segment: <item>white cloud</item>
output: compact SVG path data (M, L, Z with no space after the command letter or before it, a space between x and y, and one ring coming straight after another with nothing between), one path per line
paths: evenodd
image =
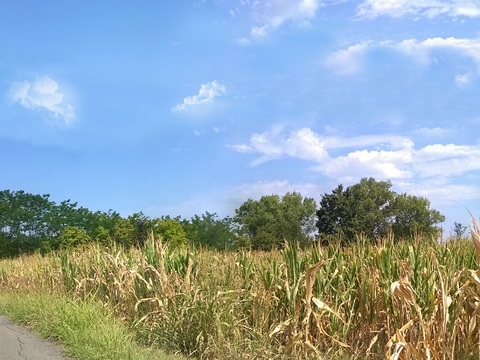
M348 75L352 74L357 73L361 70L362 66L362 57L369 49L371 42L362 42L364 43L357 44L350 46L346 49L340 50L335 52L328 57L325 62L326 66L337 69L338 72Z
M480 146L459 145L451 144L444 145L440 144L432 144L418 150L416 156L415 169L416 173L423 177L431 177L438 176L445 177L463 174L472 171L480 170Z
M428 179L428 181L421 181L418 183L401 183L397 184L399 191L414 194L418 196L422 196L429 199L433 199L435 206L446 206L458 204L461 202L470 201L480 199L480 187L472 185L449 184L445 179L441 178L439 179Z
M281 127L276 127L270 132L262 134L252 134L249 144L233 145L228 146L239 152L244 153L257 153L261 156L254 160L252 164L257 165L270 160L288 157L293 157L305 160L319 161L327 156L325 149L325 145L321 137L317 136L312 130L307 128L291 133L286 138Z
M241 38L237 42L241 45L245 45L265 37L288 22L293 22L301 25L301 27L306 27L311 19L315 17L320 4L320 0L271 0L269 1L241 1L241 4L250 8L252 15L252 19L255 25L252 26L248 37Z
M437 37L435 38L430 38L423 41L419 41L414 39L406 40L400 43L391 45L386 43L382 44L386 46L390 46L395 49L422 62L429 62L433 51L438 50L451 50L474 61L480 66L480 39L460 39L452 37L444 38Z
M240 153L250 153L259 155L251 164L255 166L267 161L289 157L308 161L313 163L311 169L321 173L330 178L350 182L366 176L371 176L382 179L401 179L441 177L446 178L480 170L480 145L431 144L417 150L413 141L409 138L393 135L370 135L346 138L346 137L323 136L315 133L309 127L285 134L282 128L278 128L273 131L252 135L248 144L229 146ZM332 156L330 150L346 149L346 155Z
M324 62L326 66L332 68L341 74L350 75L357 73L362 69L363 65L364 56L369 52L376 49L388 49L413 59L420 64L426 66L430 64L436 51L449 50L459 55L470 59L477 64L480 72L480 39L473 39L441 38L436 38L430 38L423 41L419 41L415 39L410 39L397 43L386 41L379 42L369 41L352 45L345 49L339 50L329 55ZM456 79L456 83L463 81L469 81L469 77L464 76Z
M422 128L418 128L413 131L412 130L412 135L418 138L426 139L425 138L431 139L436 138L440 138L440 139L445 137L448 135L452 134L452 130L438 127L433 128L429 128L423 127Z
M366 0L357 7L357 18L374 18L380 16L389 16L395 18L410 16L416 18L421 17L434 18L439 16L460 17L476 17L480 16L480 4L474 0L387 0Z
M184 98L183 103L178 104L171 109L172 112L179 112L188 110L202 104L211 103L215 97L224 96L226 93L226 87L215 80L201 85L200 89L197 95L192 96Z
M65 125L69 125L73 123L75 119L75 109L73 105L64 103L64 94L58 91L59 87L56 81L47 76L44 76L39 78L32 83L28 81L16 82L12 83L9 94L12 103L18 103L28 109L43 111L57 119L61 119Z
M322 164L312 168L332 178L337 178L349 181L367 176L383 179L407 179L412 177L412 173L409 167L412 157L412 152L410 148L406 147L401 149L388 151L384 150L377 151L361 150L350 152L345 156L341 156L334 158L330 158Z
M472 81L472 77L471 73L467 73L465 74L457 74L455 77L454 81L457 86L462 87L466 86L467 85Z

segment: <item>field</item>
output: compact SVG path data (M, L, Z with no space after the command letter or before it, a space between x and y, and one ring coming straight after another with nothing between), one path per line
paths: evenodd
M0 293L52 293L75 300L99 303L127 327L138 343L165 349L171 352L204 359L429 359L480 359L480 275L478 268L480 233L474 220L472 239L452 240L442 245L431 239L419 237L409 242L386 238L374 246L359 237L357 244L349 247L334 245L301 250L294 244L286 244L283 250L271 252L219 252L201 249L171 250L158 239L150 238L143 249L125 249L114 246L108 248L92 245L46 256L35 255L0 261Z

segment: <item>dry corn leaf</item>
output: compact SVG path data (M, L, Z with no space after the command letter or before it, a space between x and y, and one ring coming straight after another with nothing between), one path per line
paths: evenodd
M368 347L366 352L367 356L369 355L371 350L374 345L378 340L378 334L374 336L370 342L369 346Z
M406 343L402 342L398 342L395 344L395 348L393 352L389 358L391 360L396 360L400 358L401 354L406 348Z
M319 299L315 297L312 297L312 300L317 307L317 308L328 311L329 312L337 317L343 322L345 323L345 322L340 315L340 314L331 308L325 303Z
M472 335L476 327L476 316L474 316L470 319L469 324L468 330L469 334L469 338Z
M312 297L313 288L314 282L314 277L317 270L322 266L324 262L320 261L315 264L307 269L305 274L306 296L305 295L307 307L308 306L310 306L310 301Z
M470 227L470 231L472 238L476 251L477 259L479 268L480 270L480 230L477 222L475 218L471 214L472 220L472 226Z
M282 332L283 332L284 329L291 324L291 319L289 319L279 324L269 333L269 337L271 338L272 337L276 334Z
M480 278L477 273L477 272L473 270L469 270L471 276L473 280L478 287L480 287Z
M413 290L408 280L401 279L401 280L393 282L391 285L391 295L405 301L411 305L415 305L415 300Z
M403 333L407 330L414 324L414 320L410 320L404 325L399 329L396 332L389 340L385 346L385 356L386 358L390 358L390 353L392 346L403 339L402 333Z

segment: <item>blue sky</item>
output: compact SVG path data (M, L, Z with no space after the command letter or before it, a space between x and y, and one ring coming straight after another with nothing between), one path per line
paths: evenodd
M469 211L480 216L480 3L473 0L342 0L139 1L32 1L2 0L0 6L0 150L1 157L0 188L50 195L55 202L70 199L94 211L113 209L125 216L140 211L150 216L170 215L187 217L209 211L226 217L248 198L297 191L318 201L323 193L330 193L338 184L351 185L366 177L393 181L393 190L428 197L433 207L448 216L444 228L449 233L453 222L469 223Z

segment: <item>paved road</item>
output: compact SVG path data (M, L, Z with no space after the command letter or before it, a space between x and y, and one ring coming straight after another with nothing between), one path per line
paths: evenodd
M14 324L7 318L3 316L0 316L0 360L67 360L68 358L64 357L56 344L48 340L41 339L37 336L25 328Z

